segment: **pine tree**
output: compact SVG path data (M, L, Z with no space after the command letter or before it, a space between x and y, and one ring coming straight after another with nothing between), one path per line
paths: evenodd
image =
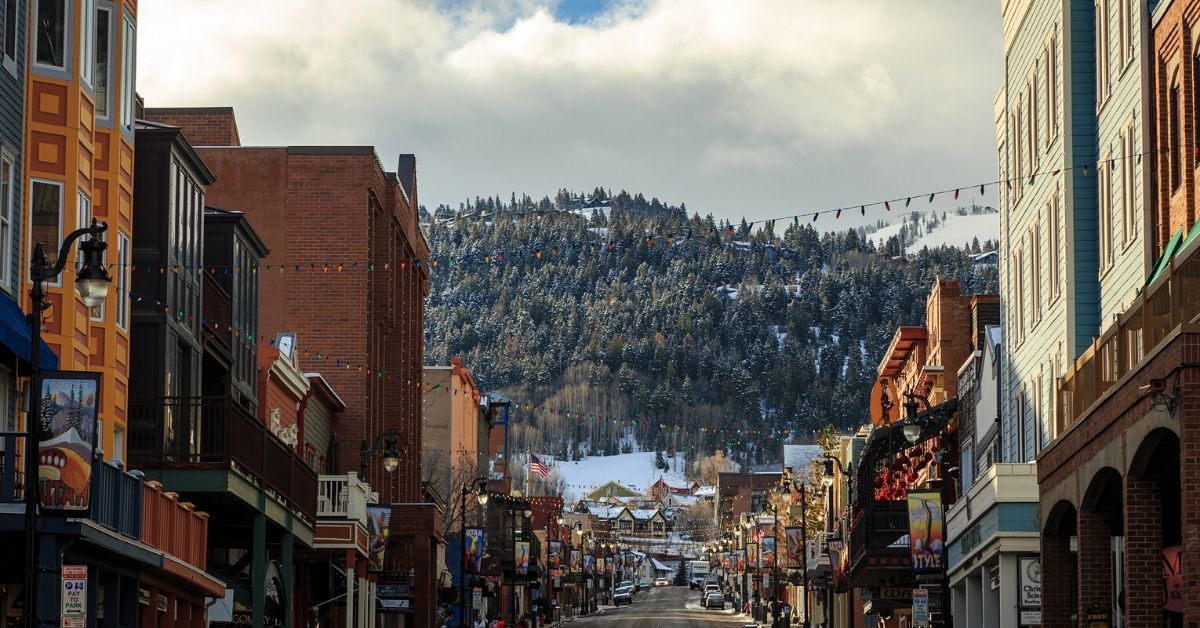
M673 586L687 586L686 562L681 558L679 562L678 567L673 580Z

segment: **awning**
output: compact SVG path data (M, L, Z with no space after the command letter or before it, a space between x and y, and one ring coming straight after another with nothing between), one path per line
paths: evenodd
M1146 286L1152 284L1167 267L1177 250L1183 239L1183 234L1182 230L1177 230L1172 236L1164 248L1162 253L1146 282Z
M28 368L31 360L30 345L32 340L30 326L25 314L15 300L5 294L0 294L0 344L4 345L23 362L21 366ZM44 370L53 370L58 368L58 357L43 340L41 344L40 368Z

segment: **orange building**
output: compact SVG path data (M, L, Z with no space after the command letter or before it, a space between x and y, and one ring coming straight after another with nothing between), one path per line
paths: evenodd
M30 3L28 72L26 96L24 186L27 191L28 227L22 237L23 294L28 292L30 258L35 244L41 243L52 262L65 235L95 219L109 224L107 258L115 282L105 305L89 312L74 290L75 267L68 263L58 282L47 286L49 309L45 317L43 338L59 356L59 369L96 371L103 374L98 444L108 455L124 452L128 390L129 328L128 261L131 253L133 186L135 97L136 0L53 0ZM28 297L23 295L25 310L29 309Z
M424 401L422 433L422 474L425 481L430 482L443 498L449 499L459 485L487 472L487 450L490 422L486 406L480 406L481 396L471 372L463 366L461 358L453 357L450 366L424 366L424 385L428 391Z

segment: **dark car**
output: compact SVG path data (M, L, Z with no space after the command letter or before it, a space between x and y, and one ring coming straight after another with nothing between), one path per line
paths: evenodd
M704 607L708 609L717 609L724 610L725 606L725 601L723 595L720 593L711 593L706 596L704 603Z
M689 588L693 590L697 590L701 588L704 584L705 580L703 576L697 576L692 578L689 583Z
M628 605L632 604L632 587L622 587L615 590L613 596L613 602L614 606Z

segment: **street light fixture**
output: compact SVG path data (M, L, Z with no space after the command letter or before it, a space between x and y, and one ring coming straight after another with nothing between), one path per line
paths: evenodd
M396 430L389 430L377 435L373 442L363 441L360 447L360 476L365 477L367 473L367 464L369 459L380 458L384 469L388 474L396 471L399 465L402 451L397 445L399 434Z
M460 534L460 598L459 605L462 609L466 604L462 619L464 624L468 624L471 620L473 602L467 594L466 538L466 512L467 496L473 492L476 494L476 500L481 506L486 504L488 497L488 493L486 489L488 479L482 475L468 482L464 482L460 487L460 515L462 519Z
M69 234L61 244L58 254L52 265L47 257L41 242L35 245L30 267L31 289L31 312L28 319L31 329L31 340L29 396L35 400L40 390L40 369L42 313L51 306L46 301L44 284L58 277L66 265L72 244L83 236L91 236L79 245L83 260L76 272L75 284L80 297L88 308L94 308L104 303L111 281L104 264L104 252L108 245L100 237L107 229L107 224L93 219L90 226L77 229ZM25 612L27 625L35 627L40 625L37 590L41 571L37 568L38 524L40 497L38 493L37 442L40 423L40 404L31 400L27 414L28 435L25 440L25 488L26 559Z

